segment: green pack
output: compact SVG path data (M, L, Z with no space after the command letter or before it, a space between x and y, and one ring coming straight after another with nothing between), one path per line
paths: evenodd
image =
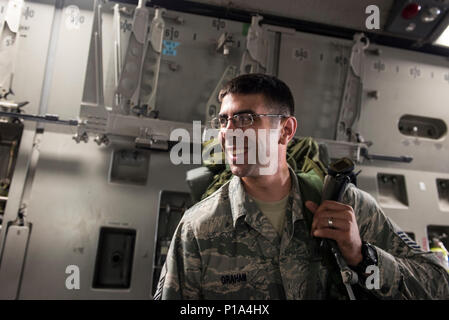
M296 137L292 139L287 147L287 162L292 169L298 173L307 173L312 171L323 181L325 176L327 173L326 165L320 157L320 148L315 140L311 137L299 138ZM228 166L224 164L224 153L213 154L209 152L214 146L219 143L218 140L211 140L203 143L203 153L208 153L207 157L203 155L203 159L208 159L210 160L205 160L203 165L209 169L214 174L211 182L203 194L201 200L206 198L219 189L223 185L232 178L232 174ZM217 161L218 158L222 161Z

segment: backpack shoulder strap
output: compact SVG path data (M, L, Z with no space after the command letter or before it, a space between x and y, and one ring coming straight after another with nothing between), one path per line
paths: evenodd
M321 197L323 186L323 182L321 178L313 169L307 172L296 172L297 177L301 195L301 198L303 203L304 217L310 229L313 219L313 213L304 205L306 201L312 201L319 205L321 201Z
M314 170L311 170L307 172L296 172L298 180L302 202L302 206L303 214L308 229L310 231L313 219L313 214L305 205L305 201L312 201L319 205L321 201L321 195L323 187L323 182L320 177L320 176L316 174ZM319 262L314 262L318 264L311 268L311 273L310 275L312 279L306 289L306 297L309 299L314 299L319 290L318 291L319 266ZM312 245L313 251L318 255L318 245L315 241Z

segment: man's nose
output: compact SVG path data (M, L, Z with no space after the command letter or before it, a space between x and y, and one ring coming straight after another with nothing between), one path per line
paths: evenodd
M222 147L225 148L225 146L227 139L226 134L227 134L229 130L235 130L236 128L234 124L233 118L228 118L228 120L225 127L222 127L221 131L220 129L220 139ZM229 144L229 141L228 142Z

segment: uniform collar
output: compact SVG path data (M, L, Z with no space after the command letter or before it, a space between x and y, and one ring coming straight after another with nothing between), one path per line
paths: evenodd
M236 176L233 176L230 182L229 189L229 196L232 215L234 227L236 227L237 222L239 218L247 215L248 213L255 212L258 210L256 205L254 201L249 197L245 190L242 182L240 178Z
M256 204L249 196L245 190L242 182L240 178L236 176L233 176L230 182L229 189L229 196L232 215L234 227L235 227L240 217L252 214L256 214L259 210ZM292 221L294 225L295 221L304 219L303 214L303 208L297 176L291 167L289 166L290 175L292 182L292 190L291 190L289 203L291 203Z

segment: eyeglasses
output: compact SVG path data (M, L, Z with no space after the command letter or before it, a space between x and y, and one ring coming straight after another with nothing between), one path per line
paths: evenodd
M216 117L211 120L211 127L214 129L219 129L227 127L229 120L232 120L234 125L238 128L241 128L250 126L253 124L256 117L273 117L288 118L289 116L278 114L261 114L247 113L242 114L237 114L231 117L223 116Z

